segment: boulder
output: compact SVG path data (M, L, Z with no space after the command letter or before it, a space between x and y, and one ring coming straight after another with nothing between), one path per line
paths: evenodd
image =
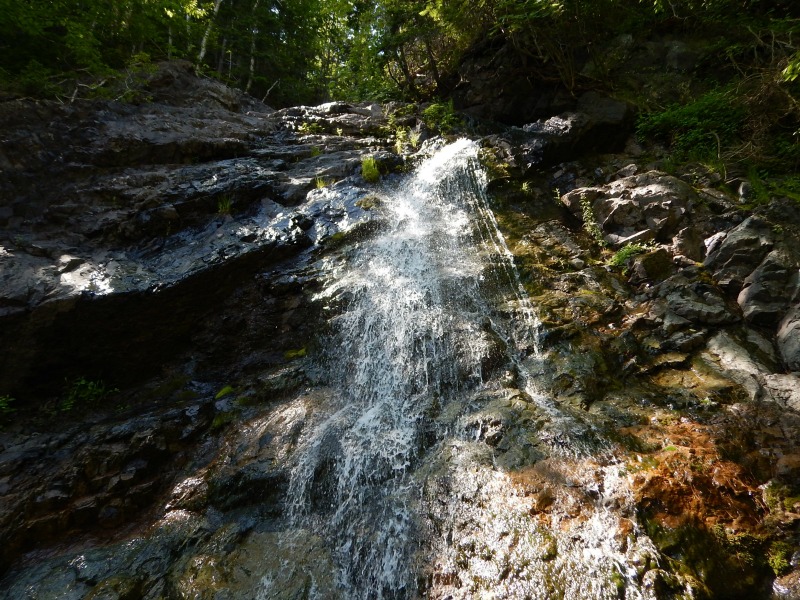
M800 296L800 261L797 254L782 247L771 251L751 274L745 278L742 289L738 296L737 300L742 309L745 319L757 325L774 326L785 313L791 300Z
M774 236L771 224L755 216L747 219L728 233L718 245L708 244L708 255L704 262L705 266L712 271L716 280L720 286L733 293L738 293L742 288L746 279L764 259L774 246Z
M675 268L671 256L663 247L656 250L636 257L632 267L630 281L635 284L647 281L659 282L664 280L674 273Z
M694 261L702 261L705 256L705 248L702 237L697 228L690 226L682 229L673 237L673 244L676 254L684 256Z
M668 307L671 312L690 321L695 324L708 325L717 325L733 323L740 319L730 311L722 294L713 286L699 282L691 282L682 275L678 274L671 277L660 286L659 296L665 299Z

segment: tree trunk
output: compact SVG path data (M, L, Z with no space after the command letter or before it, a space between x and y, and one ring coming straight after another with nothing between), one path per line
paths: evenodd
M430 40L426 35L424 38L424 43L430 66L434 80L436 84L436 89L438 93L442 90L442 86L439 71L433 53Z
M202 38L200 49L198 56L198 65L202 64L204 58L207 50L207 45L209 36L214 23L214 20L219 10L221 4L223 0L215 0L214 10L209 20Z
M400 68L407 83L408 88L413 96L419 98L419 93L414 83L413 76L410 72L407 61L405 57L405 53L402 45L401 44L397 51L397 57Z
M253 14L254 24L251 28L251 34L250 55L248 77L244 92L248 94L254 80L255 62L256 38L256 33L255 18L257 9L259 4L259 0L255 0L253 7Z

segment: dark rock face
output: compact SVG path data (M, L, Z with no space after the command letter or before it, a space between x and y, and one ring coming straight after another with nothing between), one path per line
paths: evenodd
M459 70L459 82L453 92L454 104L460 110L480 118L518 126L537 118L548 117L573 107L575 101L557 85L547 85L531 79L523 59L510 44L497 45L490 42L477 48L463 60Z
M373 134L386 122L377 105L354 106L341 103L276 112L215 82L200 80L189 74L187 64L163 64L150 83L155 100L171 99L169 105L156 102L137 106L103 102L63 106L21 101L0 106L0 127L7 131L0 153L7 175L0 184L6 225L0 237L2 345L5 356L0 369L0 390L18 397L57 391L66 379L84 371L126 387L152 374L187 346L196 323L213 318L215 307L257 271L304 253L341 229L368 218L368 213L354 204L365 192L358 174L362 155L388 155ZM330 131L329 135L302 135L301 130ZM309 195L317 184L338 184Z

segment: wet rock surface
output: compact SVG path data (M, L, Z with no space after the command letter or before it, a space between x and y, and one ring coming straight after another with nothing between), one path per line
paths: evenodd
M3 106L3 229L0 235L2 392L18 399L0 434L1 598L344 598L335 553L317 529L291 525L286 497L299 440L331 407L332 392L320 383L320 340L348 294L321 298L324 282L346 254L382 227L374 213L382 194L359 177L361 156L374 155L388 165L401 163L388 149L381 107L339 103L274 111L212 82L198 83L178 64L154 77L152 105ZM482 382L460 403L437 405L427 412L423 449L408 476L418 485L419 579L415 593L431 598L520 597L624 597L625 589L663 600L691 592L697 598L796 598L800 510L800 316L797 308L800 227L783 199L749 213L707 173L665 173L639 155L607 155L551 166L506 133L486 139L492 208L539 318L541 355L526 348L520 363L508 359L505 341L487 324ZM121 389L66 407L65 387L77 377L101 379ZM572 152L590 129L563 129L537 137L533 127L518 139ZM627 118L623 105L599 103L607 115L593 117L597 123ZM323 461L313 502L325 513L327 475ZM506 318L519 308L501 306L491 318Z

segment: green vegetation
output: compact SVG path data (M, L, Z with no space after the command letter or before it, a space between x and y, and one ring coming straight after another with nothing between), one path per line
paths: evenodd
M319 134L324 133L324 129L319 123L311 122L303 122L298 128L298 132L305 134Z
M83 377L77 377L71 381L67 381L63 395L57 409L62 412L69 412L75 409L78 409L98 406L110 396L119 391L115 388L109 388L103 380L90 380Z
M226 195L219 198L217 202L217 213L220 215L228 215L231 213L232 205L232 201L230 197Z
M463 126L462 120L455 111L452 100L442 103L433 103L422 111L422 120L429 129L441 134L449 134L459 127Z
M778 541L771 543L768 554L768 560L769 564L776 576L783 575L791 570L791 559L794 549L792 545L782 541Z
M305 357L307 353L306 348L299 348L301 349L288 350L284 352L284 357L288 360L292 360L301 358Z
M380 172L376 158L369 156L371 157L363 157L361 163L362 177L369 183L376 183L380 178Z
M210 426L210 430L213 432L219 431L234 420L235 416L234 412L230 411L224 411L216 414Z
M580 202L582 210L582 215L584 224L584 228L589 235L601 246L605 246L606 244L602 231L596 219L591 201L585 196L581 194Z
M701 160L711 157L721 158L722 147L726 148L736 141L743 128L746 114L746 110L741 101L732 90L725 91L716 89L704 94L690 103L673 105L662 111L645 115L638 121L637 130L640 137L651 137L667 142L677 158Z
M215 400L218 400L235 392L233 387L229 385L226 385L218 391L215 396Z
M647 252L649 249L646 245L640 244L627 244L619 250L609 259L608 264L615 267L624 267L627 263L629 259L636 255Z

